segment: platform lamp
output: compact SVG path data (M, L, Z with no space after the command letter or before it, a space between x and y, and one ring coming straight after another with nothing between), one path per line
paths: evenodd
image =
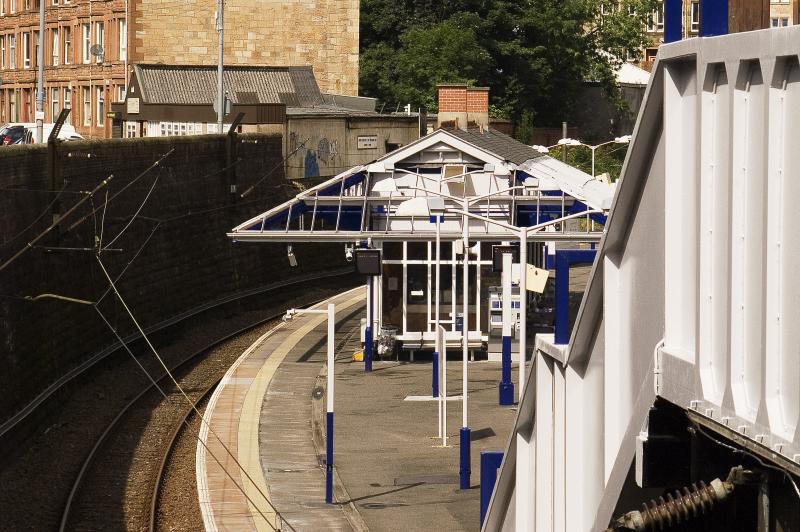
M294 308L288 309L282 319L286 322L290 321L298 314L321 314L327 316L327 388L326 411L326 488L325 499L328 504L333 504L333 474L334 424L334 379L335 369L334 365L335 359L335 307L334 303L329 303L326 309L298 309Z
M374 329L373 331L374 317L373 278L382 274L382 269L381 252L379 249L367 248L358 248L354 250L355 268L357 273L367 276L367 290L368 294L367 317L367 326L365 330L364 353L365 372L372 372Z

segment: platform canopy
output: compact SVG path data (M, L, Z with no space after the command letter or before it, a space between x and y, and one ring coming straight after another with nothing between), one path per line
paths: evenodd
M445 214L440 230L442 240L460 238L465 217L451 211L467 209L471 213L506 225L500 225L474 218L469 220L470 240L499 241L514 238L513 227L530 227L572 216L570 223L553 224L530 240L597 242L613 198L614 186L605 184L585 173L493 129L475 128L466 130L438 130L371 163L354 167L235 227L227 236L236 241L277 241L290 242L313 241L356 242L371 239L386 241L430 241L435 235L428 199L437 198L444 202Z

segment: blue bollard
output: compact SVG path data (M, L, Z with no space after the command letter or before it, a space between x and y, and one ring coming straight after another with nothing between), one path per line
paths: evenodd
M326 441L326 503L331 504L333 503L333 434L334 412L327 412L326 419L327 438Z
M365 339L364 354L365 372L372 372L372 360L373 358L372 353L373 349L372 328L370 325L365 328Z
M511 379L511 351L512 337L502 337L502 363L501 380L499 388L499 404L505 406L514 404L514 385Z
M499 451L482 451L480 454L480 526L483 526L491 497L497 479L498 469L501 465L504 453Z
M432 363L432 397L435 398L439 396L439 381L438 377L439 369L439 355L437 352L433 352Z
M460 489L465 490L470 488L470 484L471 466L470 462L471 458L471 430L467 427L461 427L460 432L460 467L459 471L460 475Z

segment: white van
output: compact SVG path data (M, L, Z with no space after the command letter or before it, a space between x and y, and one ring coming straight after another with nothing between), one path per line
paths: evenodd
M64 124L58 134L58 139L63 141L82 140L83 138L75 129L71 124ZM17 124L7 124L10 126L18 125L23 126L28 134L25 143L33 144L36 143L36 123L21 123ZM43 123L43 141L46 144L53 129L56 124L50 123Z

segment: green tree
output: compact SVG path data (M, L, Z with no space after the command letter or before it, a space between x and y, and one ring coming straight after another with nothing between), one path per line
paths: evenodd
M620 0L616 9L601 17L600 0L395 0L362 0L361 27L361 90L364 95L376 97L385 102L425 106L434 111L436 83L464 82L491 87L491 106L504 116L519 120L523 110L528 109L539 125L553 125L570 118L569 110L585 80L600 81L611 96L617 94L612 70L628 50L636 50L648 41L643 28L657 0Z

